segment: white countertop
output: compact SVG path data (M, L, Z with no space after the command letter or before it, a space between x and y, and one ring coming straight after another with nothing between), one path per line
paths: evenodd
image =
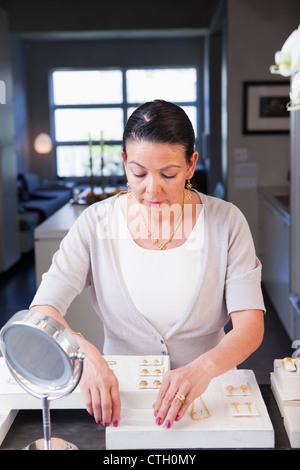
M35 240L40 239L62 239L67 233L76 220L87 206L83 205L79 205L67 203L60 209L47 219L35 228L34 234Z
M277 211L281 213L287 221L290 221L290 205L286 205L280 200L280 196L289 196L290 192L289 186L277 186L275 187L263 187L259 188L259 192L260 196L267 200Z

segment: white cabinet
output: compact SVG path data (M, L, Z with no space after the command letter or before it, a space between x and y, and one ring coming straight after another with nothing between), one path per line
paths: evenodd
M61 241L82 211L84 207L67 204L64 206L36 228L34 233L35 241L35 252L36 276L37 288L40 283L43 275L50 267L53 255L58 249ZM88 288L74 299L67 312L65 318L68 323L74 331L79 331L103 353L103 348L104 336L102 323L92 307L90 297L90 289Z
M15 136L14 126L13 107L12 76L10 59L9 54L9 38L7 14L0 7L0 79L5 85L5 98L4 103L1 98L0 111L0 272L8 269L20 259L19 238L17 188L17 179L16 156L14 140Z
M272 203L266 198L260 197L259 206L259 256L262 263L262 277L263 285L267 292L289 337L292 339L293 335L293 318L290 311L289 296L290 272L290 222L288 217L276 206L276 202Z

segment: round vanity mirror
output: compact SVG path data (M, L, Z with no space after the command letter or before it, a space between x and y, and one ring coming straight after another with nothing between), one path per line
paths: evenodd
M59 448L77 449L74 445L58 439L51 439L49 402L63 397L71 393L79 383L82 373L84 356L73 336L66 328L54 319L40 312L32 310L23 310L15 314L2 328L0 334L0 346L8 368L13 376L22 388L32 395L42 400L43 408L44 440L44 450L53 449L53 443ZM40 449L42 442L38 441L27 447L31 449Z

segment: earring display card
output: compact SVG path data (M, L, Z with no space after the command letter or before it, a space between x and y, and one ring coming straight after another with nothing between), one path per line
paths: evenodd
M246 396L251 394L250 388L248 383L243 383L239 382L234 385L232 384L227 384L229 385L224 384L224 391L227 396Z
M256 406L253 402L247 401L242 401L240 402L233 402L231 403L232 407L231 409L232 413L232 416L237 417L251 417L258 416L259 414L257 410Z
M163 425L159 426L155 423L153 409L144 409L128 408L122 410L121 420L117 428L110 427L106 429L106 449L181 448L274 448L274 430L253 371L249 370L234 370L213 379L204 394L193 403L180 421L173 424L172 428L168 429ZM233 384L237 387L247 385L247 389L239 391L239 395L231 396L226 389L227 384Z

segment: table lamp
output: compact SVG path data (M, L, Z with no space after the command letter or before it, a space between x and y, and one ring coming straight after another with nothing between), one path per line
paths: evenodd
M53 318L42 313L32 310L23 310L13 315L0 331L0 347L9 370L17 382L26 392L42 400L43 422L44 439L40 439L30 444L25 449L30 450L77 450L76 446L59 438L51 438L50 409L50 401L61 398L71 393L79 383L82 373L84 356L70 331Z
M34 148L37 153L41 154L45 154L49 153L52 149L52 141L49 135L45 133L41 133L36 136L36 137L34 141Z
M43 157L51 152L53 146L52 141L49 135L45 133L41 133L36 136L33 146L35 151L35 152L43 156ZM47 179L46 162L44 157L42 163L43 183L47 184Z

